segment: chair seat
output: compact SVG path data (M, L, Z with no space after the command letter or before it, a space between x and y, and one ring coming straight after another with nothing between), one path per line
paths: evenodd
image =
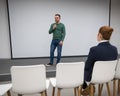
M9 84L1 84L0 87L0 96L4 95L6 92L12 88L12 84L11 83Z
M50 81L53 87L56 87L56 78L50 78Z
M50 78L50 83L51 83L53 87L57 87L56 82L56 78ZM66 86L62 87L63 88L71 88L78 87L80 85L76 86L75 85L73 86L71 85L70 87Z

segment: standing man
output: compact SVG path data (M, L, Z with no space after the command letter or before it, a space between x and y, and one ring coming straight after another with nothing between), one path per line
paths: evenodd
M58 64L60 62L62 49L63 43L65 37L66 31L65 33L65 28L64 24L60 22L61 17L60 14L55 14L55 18L54 16L55 20L55 23L51 24L51 26L49 30L49 34L53 34L53 37L50 48L50 62L46 65L53 65L54 59L54 52L57 47L57 59L56 64Z

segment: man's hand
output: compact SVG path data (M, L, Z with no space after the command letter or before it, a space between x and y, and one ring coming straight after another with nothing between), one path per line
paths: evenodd
M59 44L60 45L62 46L63 45L63 41L60 41Z
M53 29L56 29L57 25L55 23L53 26Z

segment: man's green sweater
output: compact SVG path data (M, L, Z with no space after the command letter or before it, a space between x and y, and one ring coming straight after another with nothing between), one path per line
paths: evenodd
M57 24L58 23L54 23L52 24L51 25L51 26L49 30L49 34L53 33L53 39L56 39L64 41L65 36L66 32L65 33L65 28L64 24L60 23ZM53 29L54 24L56 24L56 27L57 28Z

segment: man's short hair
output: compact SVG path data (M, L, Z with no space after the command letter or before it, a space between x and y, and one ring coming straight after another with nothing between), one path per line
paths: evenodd
M59 16L60 19L61 17L61 15L59 14L55 14L55 16Z

